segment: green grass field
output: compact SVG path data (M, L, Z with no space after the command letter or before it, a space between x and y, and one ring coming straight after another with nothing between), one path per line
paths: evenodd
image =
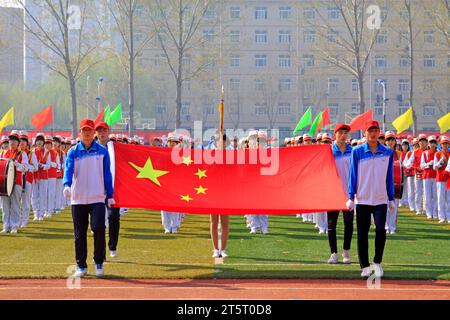
M327 235L319 235L313 225L300 222L295 216L269 216L269 235L249 235L242 216L232 216L228 249L229 256L224 263L215 265L211 257L212 247L209 232L209 215L187 215L179 234L164 235L159 212L139 210L130 210L121 220L121 234L118 247L119 257L113 260L109 258L105 265L106 277L123 278L315 278L358 279L360 271L357 261L356 244L356 227L351 249L353 264L326 265L329 254ZM32 223L25 229L21 229L17 235L5 234L0 235L0 278L66 278L75 260L72 222L69 209L48 220ZM423 215L419 217L400 209L398 234L388 236L384 258L385 278L400 279L450 279L450 224L441 225L434 221L427 221ZM89 233L88 273L93 273L92 250L93 238ZM338 224L338 247L342 246L343 223L341 218ZM370 251L373 257L373 236Z

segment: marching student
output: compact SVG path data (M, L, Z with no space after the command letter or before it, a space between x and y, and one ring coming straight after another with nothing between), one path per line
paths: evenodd
M332 145L332 150L338 173L345 191L347 192L348 188L348 179L352 149L352 147L346 143L349 133L351 129L349 125L343 124L336 124L334 131L336 140ZM339 215L339 211L332 211L327 212L328 226L328 237L331 255L327 263L334 264L338 263L338 256L336 232L337 223ZM344 240L342 257L345 264L351 263L350 253L351 243L353 232L354 210L342 211L344 222Z
M8 137L9 141L9 148L0 152L0 159L12 159L16 168L17 174L16 174L14 190L11 196L2 196L2 216L3 228L1 233L5 233L9 232L15 234L20 225L20 200L22 192L23 180L23 172L26 172L28 160L27 154L19 150L19 145L20 141L19 134L16 130L12 130Z
M81 141L74 147L69 150L66 162L66 169L64 173L64 196L71 199L71 208L74 227L75 243L75 252L77 267L74 277L83 277L87 272L87 231L89 223L89 215L91 218L91 228L93 232L94 244L94 252L95 272L97 276L104 276L104 271L103 266L105 251L105 201L109 207L114 206L112 178L110 167L110 159L108 150L94 141L95 129L95 125L93 121L89 119L83 119L80 124L80 129Z
M309 134L305 133L302 137L303 143L303 145L312 145L312 138ZM309 213L307 214L303 214L302 216L303 222L306 222L313 223L313 213Z
M446 136L441 136L440 143L442 150L435 153L433 167L436 171L437 197L438 214L439 218L439 223L443 223L446 221L450 224L450 190L446 190L447 179L449 179L449 176L445 174L445 170L448 165L449 161L448 161L450 154L449 150L450 144L450 139Z
M65 147L63 138L58 135L53 138L53 148L59 160L59 164L58 164L56 173L55 194L55 204L54 213L60 213L63 208L63 191L64 187L63 186L63 174L65 162L65 154L63 151Z
M53 147L53 138L50 136L45 136L45 142L44 147L48 155L50 167L47 172L48 176L47 206L46 213L44 216L49 218L53 216L51 215L56 212L56 187L57 171L60 166L60 161L58 155Z
M400 149L401 154L400 161L402 165L403 169L404 179L405 179L404 184L402 195L400 202L399 207L405 207L409 206L408 197L407 173L411 174L408 169L405 168L403 164L408 153L410 151L409 142L407 139L403 139L400 144L401 150Z
M35 153L31 151L28 139L28 134L24 131L20 131L20 139L21 141L19 147L21 152L25 153L28 158L28 163L26 163L26 172L23 177L24 181L24 189L22 193L21 200L22 205L21 214L21 223L20 227L24 228L28 225L29 221L30 212L31 206L31 197L34 185L34 175L38 168L38 162Z
M316 223L319 230L319 234L324 234L328 233L328 225L327 212L317 212L316 214L315 212L316 219ZM321 134L320 135L320 140L318 135L318 137L317 142L321 144L327 144L332 145L333 141L328 133L323 133Z
M378 141L383 145L385 145L385 133L381 131L379 136Z
M51 165L47 164L48 156L44 148L45 137L43 133L37 133L35 140L35 147L32 152L34 153L38 162L38 169L35 173L34 176L35 183L32 192L32 204L34 215L34 221L42 221L47 207L47 201L48 179L47 170Z
M403 172L401 160L402 153L396 150L396 146L397 142L396 140L395 133L391 131L387 131L385 135L385 140L386 146L392 150L393 156L394 187L394 202L395 204L392 209L389 207L385 226L387 233L392 234L396 234L398 205L403 191L403 183L404 179L403 176Z
M423 179L425 211L428 219L438 218L437 209L437 202L436 179L436 171L433 167L437 144L437 140L435 136L428 136L429 149L424 151L421 156L420 166L424 171Z
M407 190L408 204L411 212L416 212L415 201L415 170L410 164L410 159L416 149L417 150L419 147L419 141L416 137L412 141L413 150L408 151L405 156L403 161L404 171L406 178L407 186Z
M376 277L382 277L384 272L381 266L386 239L386 231L385 226L388 207L392 211L394 204L393 153L391 149L384 146L378 140L380 133L380 127L377 121L372 120L367 123L365 131L367 142L362 145L357 147L352 150L349 178L347 209L350 210L356 209L356 213L359 262L362 270L361 277L369 277L371 274L368 251L368 235L371 223L371 217L373 214L375 226L375 255L373 261L373 267Z

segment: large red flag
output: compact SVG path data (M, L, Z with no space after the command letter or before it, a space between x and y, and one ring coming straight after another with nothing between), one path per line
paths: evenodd
M99 123L104 121L104 116L105 108L103 108L101 112L98 115L94 121L95 125L97 125Z
M31 118L31 122L35 128L35 130L40 130L45 126L52 123L53 121L53 112L52 107L50 104L49 106L40 112L36 114Z
M323 127L327 126L327 125L331 124L329 112L328 106L327 105L322 113L322 123Z
M138 208L200 214L290 214L339 210L345 210L346 197L341 181L338 176L330 146L325 145L302 146L291 148L260 149L266 156L258 155L258 149L226 150L175 149L119 144L114 144L114 166L115 170L114 197L117 207Z
M353 118L350 124L351 130L351 132L359 130L364 130L367 122L373 120L373 113L372 109L369 109L368 111L364 113Z

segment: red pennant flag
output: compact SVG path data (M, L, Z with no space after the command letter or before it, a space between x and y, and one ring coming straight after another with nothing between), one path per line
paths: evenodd
M368 111L364 113L353 118L350 124L351 130L351 132L359 130L365 130L365 124L369 121L373 120L373 113L372 109L369 109Z
M94 121L95 125L96 125L101 122L104 122L104 116L105 108L103 108L101 112L98 115Z
M329 112L328 106L326 106L322 114L322 123L323 127L324 127L331 124Z
M302 146L294 148L252 149L230 150L174 149L134 145L114 144L114 157L115 167L114 197L117 207L140 208L199 214L231 214L235 215L254 214L290 214L339 210L345 210L346 195L336 169L335 163L330 147L326 145ZM258 152L267 155L262 157Z
M40 130L45 126L52 123L53 121L53 110L51 105L49 105L49 106L40 112L36 114L31 118L31 122L32 124L35 128L35 130Z

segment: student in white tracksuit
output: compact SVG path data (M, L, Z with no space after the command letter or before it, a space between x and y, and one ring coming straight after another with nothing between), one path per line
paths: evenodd
M428 139L429 146L429 150L424 151L421 156L421 167L424 171L424 177L423 181L424 185L424 195L425 211L428 219L438 219L437 208L437 201L436 178L436 170L433 169L434 158L436 151L437 144L437 140L435 136L430 136Z
M408 191L407 176L404 167L405 176L405 180L403 190L402 197L400 201L399 207L405 207L409 206L408 195ZM408 154L409 150L409 142L406 138L401 143L401 148L402 156L401 161L402 167L406 156Z
M450 190L446 190L446 185L449 178L450 170L450 163L448 160L450 156L449 148L450 146L450 138L445 136L441 136L440 142L442 150L436 153L434 158L434 162L433 166L436 172L437 195L439 223L443 223L446 221L450 224Z

